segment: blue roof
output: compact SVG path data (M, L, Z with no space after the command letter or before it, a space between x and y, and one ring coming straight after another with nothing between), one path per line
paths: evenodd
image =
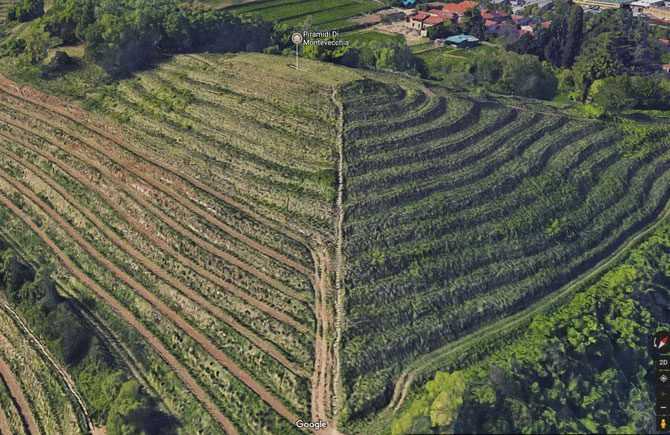
M410 6L416 4L416 0L403 0L402 3L405 6Z
M480 40L479 39L471 35L463 34L458 34L460 35L456 35L446 38L446 41L452 43L459 44L465 42L477 42Z

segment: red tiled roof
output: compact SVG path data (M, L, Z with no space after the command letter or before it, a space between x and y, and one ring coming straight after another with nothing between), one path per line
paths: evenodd
M422 21L426 19L431 16L427 13L422 11L420 11L411 17L411 18L416 21Z
M658 38L658 42L666 46L670 46L670 39L664 38Z
M552 21L548 20L549 21L545 21L541 23L542 28L547 29L551 27Z
M447 14L444 10L438 9L432 9L428 11L428 14L433 15L439 16L443 17L447 15Z
M431 16L424 20L424 24L429 25L436 25L445 22L446 18L441 16Z
M454 13L459 15L463 15L467 11L473 9L478 6L477 2L467 0L460 3L454 3L446 4L443 8L444 11L450 13Z

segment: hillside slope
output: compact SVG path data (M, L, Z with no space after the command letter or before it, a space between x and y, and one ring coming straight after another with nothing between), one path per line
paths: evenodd
M166 407L181 421L183 430L212 432L217 426L229 433L294 433L296 420L331 419L334 369L332 287L338 122L340 113L332 97L338 83L357 77L346 70L314 62L304 62L299 80L284 58L250 55L233 56L183 56L91 96L85 103L107 116L95 115L4 78L0 92L0 207L3 237L16 241L32 258L47 254L58 261L79 297L95 297L115 313L106 313L112 325L120 319L151 347L166 366L143 367L151 386L162 397L179 390L182 400L167 399ZM175 373L170 381L161 381L161 369ZM262 64L264 76L256 74Z
M345 200L346 322L343 340L343 373L347 395L347 415L353 419L364 417L390 403L394 382L414 359L477 330L490 322L516 312L582 275L659 216L669 197L670 150L667 133L655 133L642 143L631 144L619 130L602 123L512 108L495 103L452 96L444 97L370 80L346 85L344 91L347 196Z

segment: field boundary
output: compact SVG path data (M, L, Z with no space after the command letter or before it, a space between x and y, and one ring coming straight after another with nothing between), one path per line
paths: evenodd
M344 239L343 230L345 215L344 205L345 187L345 178L344 133L344 108L342 102L338 97L338 90L335 86L331 97L338 111L337 132L336 144L338 155L337 193L336 212L336 247L335 288L336 292L335 303L335 339L334 348L335 364L333 400L333 421L335 426L344 401L344 391L341 373L341 347L344 319L345 292L344 287Z

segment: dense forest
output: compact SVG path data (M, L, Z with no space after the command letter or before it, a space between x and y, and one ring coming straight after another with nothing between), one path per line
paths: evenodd
M461 433L648 433L655 428L653 399L654 389L653 359L649 352L649 341L654 332L667 326L670 321L670 313L667 308L670 297L670 222L666 221L657 231L638 247L632 250L624 262L607 273L596 283L575 296L571 302L554 313L536 317L526 333L516 342L504 347L476 366L455 372L438 372L394 423L393 433L435 433L446 431Z

